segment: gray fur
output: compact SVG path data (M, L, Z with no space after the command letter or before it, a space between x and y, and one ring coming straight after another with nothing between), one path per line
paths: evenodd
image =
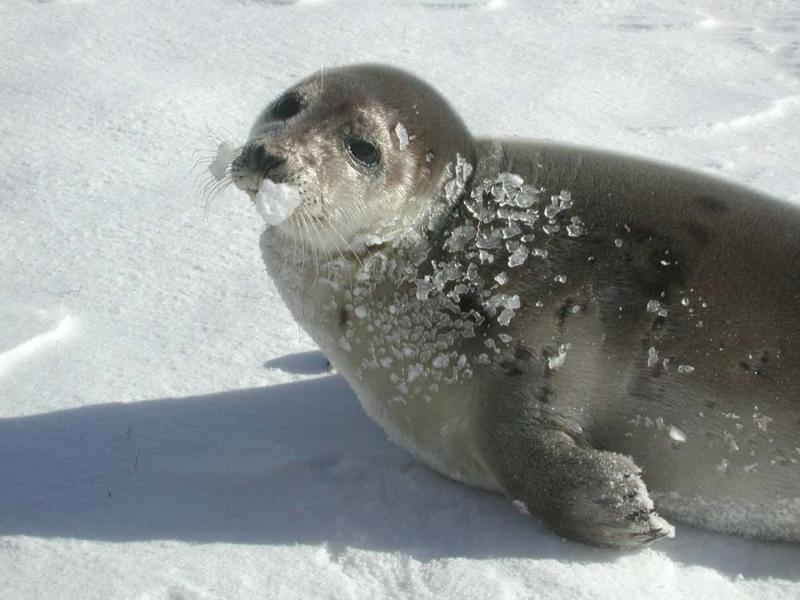
M292 312L354 388L368 412L399 442L433 467L457 479L508 494L558 533L579 541L611 547L636 547L672 533L671 525L655 513L652 495L660 512L710 529L800 543L800 228L800 208L702 174L617 154L536 141L471 141L465 127L445 102L421 81L391 68L363 66L324 72L300 83L308 109L287 123L274 123L267 112L256 121L247 150L259 145L287 161L271 177L300 185L305 208L316 217L310 237L299 215L263 234L262 250L267 268ZM539 189L542 201L569 189L573 205L551 220L560 230L548 235L537 229L530 246L547 253L509 269L514 244L493 249L493 262L479 263L480 286L463 275L472 260L446 247L453 231L471 222L470 195L508 171ZM353 127L364 127L381 147L383 162L372 172L361 171L345 160L340 136ZM505 323L488 296L499 292L520 297L521 305ZM418 290L449 260L456 274L429 298ZM234 167L234 182L250 191L262 174L241 159ZM391 215L398 215L423 239L389 237ZM461 187L451 187L459 156L475 168ZM414 137L406 149L391 137L398 122ZM347 245L364 232L381 233L378 241ZM441 351L439 367L430 368L429 347ZM580 234L567 236L565 227L577 216ZM392 323L408 320L408 331L396 336ZM452 291L455 280L470 291ZM411 346L406 358L396 347Z

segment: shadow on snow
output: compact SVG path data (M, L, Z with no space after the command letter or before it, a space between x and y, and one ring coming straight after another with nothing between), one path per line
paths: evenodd
M382 432L365 416L348 385L339 376L327 376L300 382L192 397L94 405L25 417L0 419L0 534L119 541L170 539L186 541L267 544L327 544L332 551L349 547L407 553L421 561L445 557L537 557L584 562L609 562L627 555L563 541L532 519L517 513L507 499L443 479L387 440ZM677 539L657 544L653 550L681 563L709 566L730 576L799 578L800 548L791 545L769 544L682 528ZM283 362L305 368L312 359L303 355Z

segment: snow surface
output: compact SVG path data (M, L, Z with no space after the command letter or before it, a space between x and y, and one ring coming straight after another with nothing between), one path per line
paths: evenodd
M33 1L7 0L0 5L0 283L0 598L22 598L799 598L800 548L711 534L678 525L677 537L636 553L609 552L563 541L500 497L447 481L394 447L364 414L345 382L325 371L325 360L288 316L261 264L257 239L264 224L245 195L232 190L206 197L207 168L221 139L241 142L262 106L291 83L326 65L381 61L413 70L441 89L476 134L544 137L616 149L706 170L800 202L800 9L794 1L700 2L462 0L363 2L311 0Z

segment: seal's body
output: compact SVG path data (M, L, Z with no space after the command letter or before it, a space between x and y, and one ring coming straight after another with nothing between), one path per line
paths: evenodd
M504 492L562 534L589 543L622 547L636 546L673 533L670 525L656 514L647 487L663 513L716 530L797 542L800 538L800 261L800 208L708 176L616 154L548 143L488 140L473 142L460 120L426 84L391 68L367 66L327 71L302 82L263 114L233 170L234 182L252 193L261 176L299 185L304 203L285 224L265 229L260 245L267 268L291 311L353 387L368 413L397 441L439 471L470 484Z

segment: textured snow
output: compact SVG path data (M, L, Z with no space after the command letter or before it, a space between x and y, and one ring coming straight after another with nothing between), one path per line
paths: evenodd
M263 270L257 241L264 224L246 198L234 191L203 198L219 139L243 140L256 114L289 84L326 65L382 61L412 70L443 91L475 134L550 138L626 151L709 171L800 202L800 12L794 2L524 2L520 0L344 1L107 0L103 2L8 0L0 5L0 135L0 257L0 579L3 598L589 598L797 598L800 594L800 549L678 527L676 537L637 553L610 552L563 541L503 498L443 479L386 440L290 316ZM513 202L534 204L536 190L524 189ZM470 244L476 232L464 231L452 244ZM192 172L198 154L208 161ZM244 34L242 23L259 23Z

